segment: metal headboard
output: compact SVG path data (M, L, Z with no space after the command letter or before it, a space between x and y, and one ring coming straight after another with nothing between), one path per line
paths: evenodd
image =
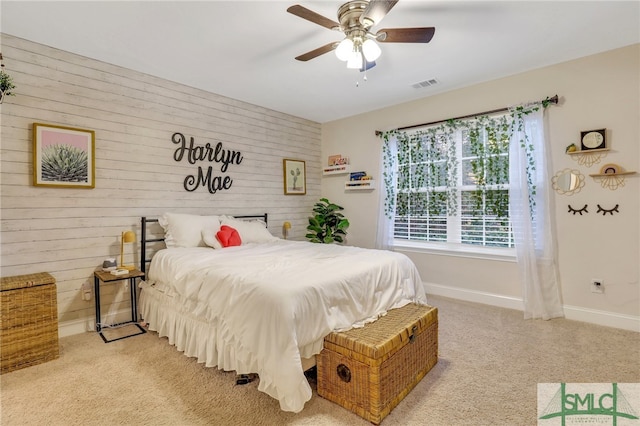
M159 242L164 242L165 240L164 236L160 238L155 238L147 239L147 228L149 223L156 223L160 220L156 218L141 217L141 246L140 267L140 271L146 274L146 265L151 262L151 257L148 257L147 246L149 244ZM268 213L256 215L235 215L232 217L239 219L259 219L264 221L266 226L268 223Z

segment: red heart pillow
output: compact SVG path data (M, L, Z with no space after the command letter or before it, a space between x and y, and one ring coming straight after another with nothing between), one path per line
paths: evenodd
M236 229L226 225L222 225L220 229L216 234L216 237L223 247L237 246L241 245L241 239L239 234Z

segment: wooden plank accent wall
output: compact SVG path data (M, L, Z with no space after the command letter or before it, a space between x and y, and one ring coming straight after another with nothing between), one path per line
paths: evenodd
M94 313L94 300L83 301L81 288L84 283L93 283L92 274L105 257L119 257L121 231L132 229L140 236L140 216L157 216L166 211L197 214L248 214L268 212L271 233L280 237L283 220L292 222L294 239L302 239L313 204L320 196L320 124L56 49L1 33L5 69L14 77L16 97L7 97L1 107L0 183L1 197L1 276L8 276L49 271L57 280L59 321L62 328L67 323L82 323L90 330ZM96 135L96 185L94 189L33 187L32 126L34 122L67 126L94 130ZM219 163L189 164L185 159L177 163L173 157L176 148L171 139L175 132L181 132L188 140L193 137L197 145L222 143L224 149L241 152L242 164L231 164L225 174L234 179L231 188L211 194L203 186L189 193L183 186L185 176L197 174L198 164L206 169L212 164L215 175L221 175ZM307 194L303 196L283 195L283 158L306 160ZM101 295L115 309L128 309L128 299L123 287L105 287ZM139 245L128 245L125 258L139 263Z

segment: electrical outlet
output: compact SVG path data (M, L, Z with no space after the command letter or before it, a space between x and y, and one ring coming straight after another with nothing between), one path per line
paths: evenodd
M85 282L82 286L82 297L84 301L90 301L92 296L91 285L87 282Z
M604 293L604 286L602 280L598 279L592 279L591 282L591 292L593 293L597 293L601 294Z

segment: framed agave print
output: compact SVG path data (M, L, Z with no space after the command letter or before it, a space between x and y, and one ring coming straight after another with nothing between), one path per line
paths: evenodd
M95 131L76 128L37 123L33 123L33 162L34 186L64 187L71 188L95 188Z

